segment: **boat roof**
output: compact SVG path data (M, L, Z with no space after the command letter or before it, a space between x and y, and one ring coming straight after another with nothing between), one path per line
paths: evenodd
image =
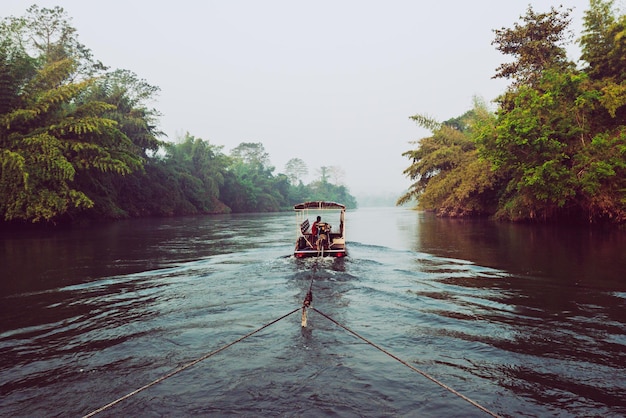
M294 210L313 209L338 209L345 210L345 205L339 203L328 201L310 201L306 202L300 203L294 206Z

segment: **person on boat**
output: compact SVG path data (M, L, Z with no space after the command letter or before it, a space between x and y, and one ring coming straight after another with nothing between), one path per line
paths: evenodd
M317 240L314 235L313 242L315 242L318 252L326 245L328 245L329 238L329 234L331 230L331 225L327 223L321 221L321 217L318 216L318 220L314 223L316 232Z
M311 236L312 242L315 242L316 241L316 237L318 233L318 229L317 227L320 222L321 224L321 216L317 216L316 221L312 224L311 231Z

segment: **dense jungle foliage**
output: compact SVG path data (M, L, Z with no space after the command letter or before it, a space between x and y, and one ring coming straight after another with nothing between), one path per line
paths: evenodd
M59 223L79 220L209 213L277 211L306 200L335 200L354 208L357 202L344 186L332 184L327 173L337 167L322 167L320 180L304 185L301 179L308 171L303 161L295 158L288 163L285 174L276 174L261 143L242 143L227 156L221 148L188 133L174 142L163 141L157 126L159 112L147 106L160 90L126 70L109 70L93 57L90 50L78 42L76 32L62 8L49 9L31 6L23 17L9 17L0 21L0 223Z
M584 31L577 40L582 50L580 66L568 61L565 48L571 40L569 9L553 8L547 13L536 13L530 6L515 27L495 30L494 46L514 60L497 68L494 78L511 79L510 87L496 100L497 108L493 113L480 100L476 100L473 108L462 116L440 123L422 115L411 117L417 124L430 130L433 136L416 141L417 147L403 154L413 162L404 172L414 183L398 203L416 198L421 209L436 211L439 215L458 217L483 215L511 221L558 221L600 223L625 223L626 214L626 16L617 14L612 0L590 0L589 9L584 12Z

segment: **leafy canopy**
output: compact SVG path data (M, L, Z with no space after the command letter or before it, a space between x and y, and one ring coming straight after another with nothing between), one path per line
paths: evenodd
M413 163L404 173L416 182L399 203L417 197L420 207L451 216L465 216L482 213L508 220L585 220L589 222L626 222L626 17L612 15L613 1L592 0L585 16L585 31L581 38L582 56L588 65L581 70L567 60L564 47L568 38L569 10L553 9L547 13L536 13L529 7L525 16L511 28L496 30L494 43L498 50L513 57L513 61L498 67L495 77L509 78L514 82L496 101L498 109L492 117L474 117L486 113L477 108L450 123L438 124L419 115L412 119L433 131L433 136L419 141L417 148L404 153Z

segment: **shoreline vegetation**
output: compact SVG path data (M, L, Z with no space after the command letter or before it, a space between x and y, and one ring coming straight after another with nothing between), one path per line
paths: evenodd
M165 136L158 128L159 111L147 106L160 90L128 70L111 70L93 57L90 50L79 42L76 32L63 8L45 9L34 5L27 9L24 17L8 17L0 22L0 226L35 224L59 225L95 220L110 220L136 217L280 211L293 208L293 204L308 200L337 200L354 209L356 201L345 186L331 181L342 176L341 168L333 166L320 167L318 179L308 184L301 182L309 173L305 163L296 157L287 162L284 173L276 173L261 142L243 142L226 155L222 147L187 133L173 142L160 139Z
M569 30L571 9L553 8L547 13L537 13L529 6L525 15L513 27L494 30L495 38L492 44L513 61L499 65L493 78L507 78L512 84L495 101L497 108L493 113L481 99L475 99L474 107L461 116L440 123L422 114L410 117L419 125L431 131L432 135L415 142L416 148L403 153L412 163L404 172L414 182L398 203L416 199L420 208L448 217L466 217L485 216L505 221L524 222L600 224L625 224L626 218L626 16L616 14L613 1L590 0L590 8L584 12L584 32L576 39L582 51L578 64L567 59L565 46L574 38Z
M46 9L33 5L20 17L6 17L0 23L0 226L57 225L138 217L288 211L297 203L309 200L333 200L355 209L358 201L341 182L341 167L317 167L318 179L306 185L303 181L310 171L301 158L290 159L282 173L276 173L261 142L243 142L226 155L222 147L188 133L174 141L166 141L158 126L159 111L148 106L160 90L128 70L110 70L81 43L63 8ZM419 114L411 117L417 124L430 130L433 135L415 142L416 148L402 154L412 162L403 173L415 183L396 201L399 206L417 202L417 208L447 217L488 217L504 221L557 223L626 224L626 16L615 13L614 1L590 0L584 19L584 31L578 40L582 52L579 65L567 59L565 47L572 39L569 29L571 9L553 8L547 13L536 13L530 6L514 27L494 30L494 47L513 60L498 67L494 78L510 79L510 87L495 100L498 109L490 111L484 102L477 98L472 109L460 116L441 123Z

